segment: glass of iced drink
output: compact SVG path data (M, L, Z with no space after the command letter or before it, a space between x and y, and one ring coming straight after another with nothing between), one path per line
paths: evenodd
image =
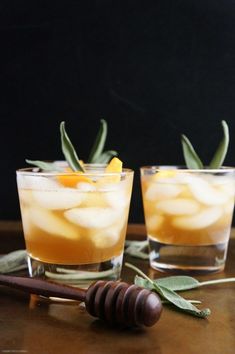
M144 210L150 253L150 263L153 268L164 271L184 271L201 273L216 272L224 269L233 213L235 189L235 168L223 168L216 170L207 169L199 170L191 170L181 167L148 166L141 168L141 179Z
M25 168L17 171L17 181L24 235L28 257L28 264L30 276L43 278L55 281L87 287L92 282L97 279L119 279L121 268L133 179L133 171L124 168L120 173L107 173L104 165L84 165L86 173L62 172L38 172L38 168Z

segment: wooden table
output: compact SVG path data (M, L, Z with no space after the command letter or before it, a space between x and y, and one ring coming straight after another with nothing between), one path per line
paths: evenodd
M39 300L34 296L30 297L20 292L3 287L0 290L0 353L60 354L91 353L100 354L124 353L187 354L235 354L235 283L205 287L185 293L185 297L203 301L203 307L209 307L212 313L208 320L195 318L173 310L169 306L165 306L161 319L156 325L150 328L117 330L111 328L100 321L91 317L79 307L78 303L74 302L58 303ZM8 222L0 222L0 254L24 246L20 223ZM207 276L197 277L202 280L235 276L235 239L231 238L230 243L226 268L223 273ZM134 239L140 239L144 237L145 231L143 225L130 225L128 229L128 237ZM148 274L155 277L163 276L162 274L149 269L148 262L129 258L129 262L135 264ZM130 270L124 267L122 277L126 281L132 282L135 274Z

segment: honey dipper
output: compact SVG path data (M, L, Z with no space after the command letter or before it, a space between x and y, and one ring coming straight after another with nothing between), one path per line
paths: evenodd
M71 299L85 302L86 309L90 315L97 317L110 324L117 325L122 325L133 326L137 325L152 326L157 322L161 314L162 306L160 299L158 295L148 290L135 285L131 285L124 282L106 281L98 281L91 284L87 290L81 289L33 278L0 275L0 285L8 286L23 291L27 293L40 295L48 297L55 297Z

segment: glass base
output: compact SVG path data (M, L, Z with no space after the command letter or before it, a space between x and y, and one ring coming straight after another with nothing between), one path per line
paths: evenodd
M99 263L76 265L70 265L56 264L46 263L39 260L35 259L28 255L28 267L30 276L59 283L82 288L88 288L90 284L100 279L105 280L116 280L120 279L120 275L121 271L123 255L122 254L104 262Z
M184 245L164 244L159 242L152 238L148 237L150 252L150 263L151 267L159 271L175 273L189 273L204 274L222 271L224 269L227 252L227 242L213 245L188 246Z

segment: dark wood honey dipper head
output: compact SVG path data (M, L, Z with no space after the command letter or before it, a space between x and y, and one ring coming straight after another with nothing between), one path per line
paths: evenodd
M92 316L97 317L111 324L125 325L130 326L137 325L152 326L159 320L162 310L162 306L160 298L154 293L146 289L134 285L130 285L124 282L104 281L97 281L88 288L85 298L86 309Z
M157 322L161 314L162 309L162 305L159 297L155 294L146 289L133 285L122 282L106 281L98 281L94 283L86 290L67 286L38 279L33 278L9 276L5 275L0 275L0 284L15 288L31 294L36 294L49 297L57 297L85 301L87 311L93 316L102 319L110 324L127 326L140 325L151 326Z

